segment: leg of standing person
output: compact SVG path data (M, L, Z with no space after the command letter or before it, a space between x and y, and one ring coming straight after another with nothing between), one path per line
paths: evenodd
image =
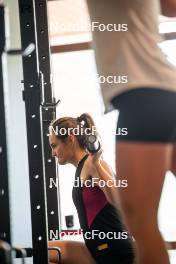
M138 256L138 263L143 264L157 264L155 263L165 264L169 263L168 256L166 252L165 246L158 228L157 219L157 215L160 198L164 180L166 171L170 169L172 156L172 152L173 148L171 144L163 144L128 142L121 142L116 144L116 155L117 175L121 178L128 180L128 188L119 188L122 208L124 213L124 217L129 229L136 241Z
M174 87L175 92L175 81L169 81L175 73L174 69L169 68L165 60L160 52L157 48L156 38L153 40L153 35L157 33L157 25L158 5L159 1L145 1L141 2L137 1L98 1L87 0L91 17L91 21L98 21L102 24L125 23L125 17L128 24L128 32L115 33L106 31L102 32L97 29L93 32L95 44L95 51L97 64L99 73L104 76L120 74L128 74L128 84L125 86L115 85L102 84L102 89L104 97L106 103L113 97L125 92L127 88L139 88L148 79L148 86L152 87L151 73L155 73L153 79L158 83L157 87L163 86L163 81L160 80L161 74L158 75L161 68L165 69L164 74L165 80L169 80L165 84L165 88ZM117 174L119 178L128 180L128 188L119 188L122 207L127 225L136 239L138 263L143 264L168 264L169 260L167 252L162 238L158 228L157 217L158 208L162 189L166 171L170 169L173 158L172 152L174 148L172 144L166 142L159 143L158 138L154 141L150 142L150 135L145 142L136 138L135 142L129 141L118 142L116 153ZM159 115L155 121L161 120L164 125L168 123L163 121L162 116L164 113L161 106ZM154 111L151 115L147 115L144 123L148 124L149 119L153 120ZM153 59L149 61L149 56L145 56L147 50L151 54ZM150 15L153 22L148 24ZM137 109L139 113L142 110L143 106ZM158 56L156 60L155 56L155 51ZM158 135L158 129L154 132ZM151 10L154 11L151 17ZM143 114L148 114L144 110ZM138 126L136 126L136 131L138 130ZM157 60L158 64L154 64ZM161 105L165 106L165 102ZM136 117L132 116L132 120ZM145 130L143 127L141 131ZM139 100L136 105L140 102Z
M175 144L173 149L172 160L171 168L171 172L176 176L176 144Z

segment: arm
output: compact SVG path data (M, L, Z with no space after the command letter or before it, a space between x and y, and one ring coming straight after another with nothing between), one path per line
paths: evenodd
M160 0L161 6L161 10L163 15L170 17L176 17L176 0Z
M109 166L108 165L104 160L101 160L99 163L95 164L95 168L97 176L100 180L104 180L106 184L105 187L100 187L104 193L107 199L113 206L118 207L119 207L119 202L118 191L117 187L114 187L118 184L114 182L117 181L115 177L113 177L113 173Z
M116 185L117 185L117 181L113 174L113 172L111 168L109 166L101 157L102 151L100 150L99 152L94 155L90 156L90 170L89 172L91 177L99 188L101 188L105 195L109 203L110 203L115 207L119 207L118 189L117 189ZM105 185L103 188L99 182L101 180L103 180Z

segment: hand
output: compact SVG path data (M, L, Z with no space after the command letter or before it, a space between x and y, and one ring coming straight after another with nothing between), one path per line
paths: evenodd
M90 162L95 165L100 164L100 163L103 158L102 154L103 152L103 151L101 148L99 151L94 154L90 154L89 157Z

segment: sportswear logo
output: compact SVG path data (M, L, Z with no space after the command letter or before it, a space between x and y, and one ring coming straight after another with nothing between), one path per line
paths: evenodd
M97 247L98 250L100 251L108 248L108 244L106 243L104 244L102 244Z

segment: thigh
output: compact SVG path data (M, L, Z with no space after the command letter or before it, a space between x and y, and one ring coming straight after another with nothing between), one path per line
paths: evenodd
M61 250L61 254L62 264L96 264L93 258L90 253L85 244L81 242L71 241L50 241L49 243L49 247L59 247ZM57 263L57 256L56 252L51 250L50 252L49 250L49 257L50 263Z
M131 225L131 224L137 228L143 228L143 232L145 232L144 225L154 226L154 224L156 228L157 217L157 213L162 189L165 175L166 171L170 168L172 153L172 144L150 143L132 142L128 142L123 141L116 144L116 155L117 177L127 180L128 184L127 188L119 188L120 199L123 211L124 210L126 223Z

